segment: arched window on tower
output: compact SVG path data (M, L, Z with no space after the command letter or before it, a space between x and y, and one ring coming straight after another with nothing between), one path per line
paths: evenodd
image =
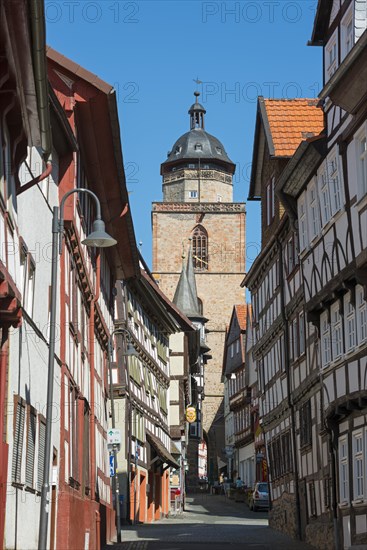
M201 225L197 225L193 232L192 240L193 258L194 268L198 270L208 270L208 235L205 229Z

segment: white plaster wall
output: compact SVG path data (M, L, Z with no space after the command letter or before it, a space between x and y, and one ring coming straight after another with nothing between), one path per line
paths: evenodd
M14 395L19 395L39 413L46 417L48 358L49 291L51 276L52 207L58 202L58 191L55 183L58 179L57 154L53 154L53 172L48 181L33 187L18 197L18 211L19 233L24 240L36 264L33 316L33 321L41 332L42 336L37 335L31 323L24 319L21 328L12 330L10 338L7 431L9 450L8 478L10 483L7 495L5 534L5 548L37 548L40 510L40 497L33 493L12 486L13 424ZM59 452L60 424L60 373L58 364L55 362L52 435L51 453L54 446ZM27 159L35 176L40 174L42 164L39 153L33 148L31 157ZM25 481L26 438L27 433L26 426L27 414L26 412L24 431L22 461L21 482ZM38 444L38 422L37 420L36 449L34 468L34 483L37 484ZM21 182L28 182L32 177L23 165L20 176ZM57 334L55 353L59 355L59 338ZM57 319L59 314L59 280L58 282ZM20 263L19 250L16 262Z

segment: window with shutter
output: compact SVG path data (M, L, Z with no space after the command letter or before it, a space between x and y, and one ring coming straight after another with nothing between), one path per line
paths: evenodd
M36 414L33 409L29 408L28 413L27 436L27 441L26 464L26 470L25 479L27 486L32 487L34 486L34 465L35 455L36 433Z
M14 430L13 454L12 463L12 481L19 483L21 482L21 471L22 457L23 443L24 433L25 411L25 404L19 397L16 406L16 416Z
M44 469L45 447L45 442L46 426L45 421L40 419L39 426L38 456L37 477L37 491L41 491L42 486L43 482Z

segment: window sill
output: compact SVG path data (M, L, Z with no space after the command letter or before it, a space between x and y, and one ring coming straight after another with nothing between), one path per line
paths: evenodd
M366 500L362 497L354 500L352 500L351 504L356 508L363 507L367 506L367 500Z
M305 454L312 450L312 442L308 443L307 443L300 447L300 450L301 454Z
M25 484L21 482L17 482L13 481L12 484L12 486L18 489L23 489L25 486Z
M350 506L350 503L346 501L342 501L344 502L338 503L338 508L345 508Z
M37 491L34 487L27 485L25 485L24 490L33 494L36 494L37 492Z
M78 490L80 489L80 483L75 479L71 477L69 477L69 485L75 489Z

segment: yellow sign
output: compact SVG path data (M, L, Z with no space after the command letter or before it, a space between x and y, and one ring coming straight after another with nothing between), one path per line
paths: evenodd
M186 409L186 418L187 422L192 423L196 421L197 416L195 407L192 406L188 406Z

